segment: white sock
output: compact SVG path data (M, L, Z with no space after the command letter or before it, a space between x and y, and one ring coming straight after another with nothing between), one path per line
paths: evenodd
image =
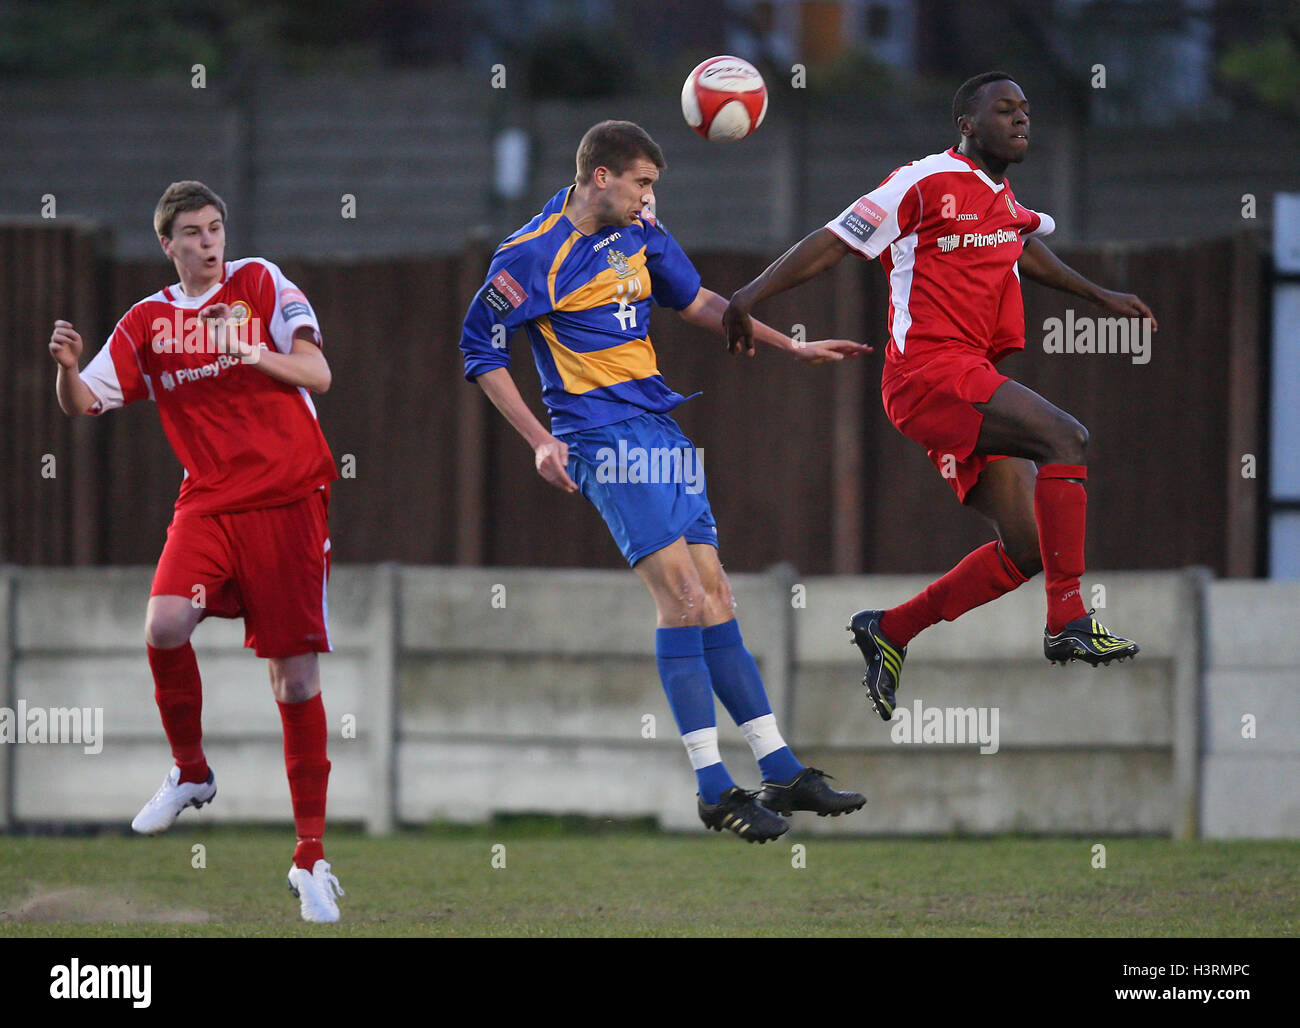
M718 744L717 728L714 726L700 729L684 734L682 740L686 748L693 770L698 770L721 762Z
M750 746L754 758L758 760L786 746L785 742L777 726L774 714L766 714L748 721L739 726Z

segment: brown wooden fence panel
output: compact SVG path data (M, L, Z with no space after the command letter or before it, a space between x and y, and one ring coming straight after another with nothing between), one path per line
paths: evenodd
M315 405L344 478L334 485L330 527L337 561L617 567L623 564L597 513L582 498L563 495L539 479L527 447L473 386L463 382L457 341L466 299L480 281L486 254L480 245L460 256L355 261L283 260L282 267L313 301L321 320L335 384ZM802 324L809 339L841 334L872 343L878 352L852 365L802 366L765 347L752 359L729 356L722 342L660 309L650 325L662 373L678 392L701 394L679 409L678 421L703 452L726 565L744 571L787 560L805 573L939 571L991 536L987 523L959 507L923 452L888 424L879 397L887 294L883 271L873 263L854 262L765 304L759 316L786 332ZM1260 453L1258 403L1260 260L1253 237L1176 246L1064 252L1062 256L1090 278L1146 298L1161 320L1147 365L1123 355L1049 355L1042 350L1045 318L1101 313L1082 301L1027 284L1027 351L1003 362L1003 370L1072 414L1091 429L1088 564L1101 568L1167 568L1202 562L1222 573L1253 574L1259 529L1239 523L1254 508L1255 482L1235 479L1242 452ZM72 424L53 399L54 367L44 349L52 320L70 314L87 339L88 360L126 307L174 279L164 259L115 263L96 256L98 235L86 226L0 225L0 320L5 356L0 559L28 564L153 563L160 550L182 472L148 403ZM720 253L693 254L707 285L725 295L762 269L764 259ZM525 335L512 339L512 368L523 394L541 416L540 391ZM55 456L57 476L41 478L44 453Z
M54 392L56 368L46 349L55 319L69 320L92 341L103 330L98 320L104 307L99 257L108 240L96 227L65 218L56 229L48 222L23 219L0 222L0 347L4 352L0 381L0 560L29 564L63 564L93 561L98 558L95 513L98 507L100 441L89 426L72 423L59 411Z

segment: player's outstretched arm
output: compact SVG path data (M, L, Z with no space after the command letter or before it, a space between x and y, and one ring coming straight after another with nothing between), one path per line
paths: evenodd
M831 268L850 252L849 247L828 229L819 228L792 247L752 281L734 293L722 319L730 353L752 352L755 333L750 311L762 300L800 284Z
M49 345L51 355L58 365L56 392L61 409L70 416L77 416L85 413L98 402L98 398L80 377L79 360L84 347L82 338L69 321L56 320Z
M872 347L849 340L834 339L800 342L755 319L751 319L752 338L788 353L797 360L813 363L836 361L872 352ZM679 312L685 321L725 337L724 314L728 307L728 300L706 288L701 288L694 301ZM747 353L753 357L754 351L751 347Z
M1022 254L1017 263L1022 276L1040 284L1081 297L1097 304L1113 314L1131 317L1145 317L1151 321L1153 330L1159 329L1156 319L1145 303L1137 295L1107 290L1092 282L1064 263L1038 238L1029 238L1025 243Z
M567 472L568 446L548 432L525 403L507 368L500 367L479 375L475 380L494 405L525 440L534 451L535 465L539 473L547 482L568 493L576 492L578 487Z

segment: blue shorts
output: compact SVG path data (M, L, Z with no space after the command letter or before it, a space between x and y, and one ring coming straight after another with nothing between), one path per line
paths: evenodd
M703 453L686 438L674 420L663 414L646 413L622 422L559 436L569 447L568 471L583 495L597 507L629 566L684 537L688 543L702 543L717 546L716 524L708 501L704 478Z

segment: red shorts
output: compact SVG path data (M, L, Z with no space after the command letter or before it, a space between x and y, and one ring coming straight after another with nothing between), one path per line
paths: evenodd
M293 504L229 514L176 514L167 532L167 539L153 579L150 596L183 596L204 607L203 617L245 618L245 646L253 648L259 657L280 658L331 650L327 625L327 583L331 561L327 522L328 494L324 488Z
M891 421L902 434L926 448L929 457L963 503L987 465L1003 456L973 455L984 416L972 405L986 402L1008 378L997 371L989 360L980 354L956 352L924 357L921 362L886 363L881 387L885 410Z

